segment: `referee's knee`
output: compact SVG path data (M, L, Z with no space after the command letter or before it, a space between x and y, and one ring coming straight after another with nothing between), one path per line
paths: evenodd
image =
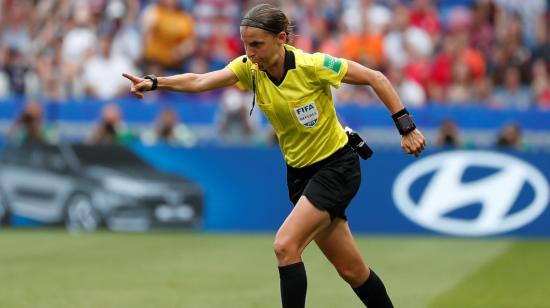
M300 253L298 245L294 244L290 241L276 238L273 245L273 249L278 260L279 266L283 266L300 262L301 258L301 253Z
M370 272L368 268L364 263L360 262L350 262L352 263L337 267L337 271L341 278L353 287L356 287L361 285L366 281L368 277Z

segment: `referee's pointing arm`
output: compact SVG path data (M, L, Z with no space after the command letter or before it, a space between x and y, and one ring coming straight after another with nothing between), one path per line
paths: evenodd
M175 75L167 77L157 77L153 75L148 75L144 77L139 77L126 73L121 74L132 82L131 89L131 93L141 100L144 96L144 92L157 89L164 90L182 92L189 92L193 93L206 91L224 87L234 84L238 81L237 76L228 68L223 69L202 74L187 73Z

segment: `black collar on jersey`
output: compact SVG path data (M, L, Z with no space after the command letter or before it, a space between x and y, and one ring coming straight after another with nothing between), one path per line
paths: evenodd
M273 77L266 71L265 72L268 77L276 86L280 86L280 85L284 80L288 71L288 70L295 69L296 67L295 56L293 52L285 48L284 69L283 74L280 80L277 80Z

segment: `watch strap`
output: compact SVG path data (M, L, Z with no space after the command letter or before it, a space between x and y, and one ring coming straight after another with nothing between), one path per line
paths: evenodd
M148 79L152 81L152 85L150 90L149 88L149 91L152 91L157 89L158 85L158 80L156 76L152 74L150 74L145 76L144 75L143 79Z

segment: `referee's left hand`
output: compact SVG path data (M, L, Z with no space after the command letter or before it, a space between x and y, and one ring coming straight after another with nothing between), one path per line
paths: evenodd
M418 157L425 147L426 145L425 139L420 130L416 129L411 132L403 136L402 135L401 146L406 153L414 155L416 157Z

